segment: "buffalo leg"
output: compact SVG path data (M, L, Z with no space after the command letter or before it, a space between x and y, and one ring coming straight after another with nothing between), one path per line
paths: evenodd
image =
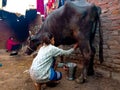
M89 76L94 75L94 67L93 69L94 62L94 58L96 51L94 47L92 45L91 49L92 51L89 64L87 74Z
M83 56L83 65L80 77L77 79L76 78L77 83L84 83L85 82L87 78L87 74L90 61L91 53L91 49L88 41L85 41L81 44L80 49Z

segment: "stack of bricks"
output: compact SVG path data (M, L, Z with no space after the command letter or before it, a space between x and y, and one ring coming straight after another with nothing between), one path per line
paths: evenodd
M31 31L31 34L34 35L38 32L41 26L43 21L42 20L41 14L37 14L37 16L34 21L32 21L29 25L29 31Z

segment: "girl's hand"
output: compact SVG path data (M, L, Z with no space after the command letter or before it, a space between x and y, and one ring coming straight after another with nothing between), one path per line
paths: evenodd
M77 49L79 45L77 42L73 47L75 49Z

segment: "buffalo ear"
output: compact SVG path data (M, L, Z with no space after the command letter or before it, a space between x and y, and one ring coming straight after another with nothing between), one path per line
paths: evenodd
M32 42L33 43L37 45L37 47L40 43L39 39L33 39Z
M30 40L34 43L35 43L39 40L35 39Z

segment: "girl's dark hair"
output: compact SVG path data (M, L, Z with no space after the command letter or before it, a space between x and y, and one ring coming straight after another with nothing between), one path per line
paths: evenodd
M14 40L15 38L15 36L10 36L9 39L13 38Z
M49 32L44 32L42 35L42 45L44 43L48 45L52 42L49 41L53 38L53 34Z

